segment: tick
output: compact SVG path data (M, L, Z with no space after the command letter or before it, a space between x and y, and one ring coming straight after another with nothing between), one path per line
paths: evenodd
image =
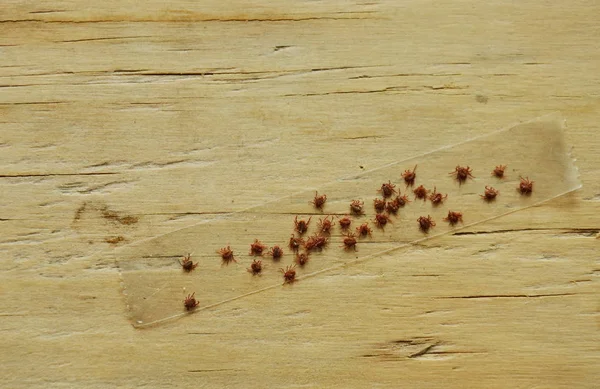
M494 188L489 186L485 186L485 190L483 195L480 195L484 200L489 202L494 200L499 193L499 191Z
M297 253L296 256L295 261L300 267L304 267L309 260L309 257L307 253Z
M363 208L364 202L363 202L359 200L353 200L350 204L350 209L352 214L357 215L362 215L363 213Z
M423 199L424 201L428 199L427 198L429 191L422 185L420 185L420 186L414 189L413 192L415 196L415 199Z
M499 178L503 178L505 173L505 168L506 170L507 165L499 165L495 167L491 174L491 175L496 177Z
M463 213L454 211L449 211L447 217L443 220L446 221L451 225L453 226L455 225L459 222L463 223L462 214Z
M414 184L416 177L416 170L417 166L416 164L412 171L410 170L405 170L402 176L405 182L407 187L411 186L411 188Z
M261 260L257 260L255 259L251 264L249 268L246 270L254 275L259 275L262 271L262 262Z
M365 223L356 228L357 233L359 237L366 237L367 235L371 236L372 230L368 225L368 223Z
M356 250L356 246L357 242L356 237L352 234L347 234L344 238L342 248L343 246L345 250L354 249L355 252Z
M388 222L392 223L391 222L391 220L388 215L382 214L376 214L375 220L375 224L380 228L383 229Z
M460 185L465 182L468 178L475 178L472 174L472 170L469 166L463 167L457 165L454 171L449 173L449 175L454 175L457 181L459 181L459 185Z
M350 226L352 222L352 220L348 217L342 217L338 222L342 230L347 230Z
M255 239L254 244L253 242L250 246L250 255L258 256L262 256L263 255L263 251L268 247L264 245L257 239Z
M376 198L375 200L374 198L374 208L377 213L380 213L384 211L386 206L386 201L381 199Z
M304 241L302 238L298 238L296 237L292 234L290 238L288 246L292 251L296 252L298 251L300 247L304 245Z
M436 224L431 217L431 216L428 215L427 217L422 216L417 219L418 223L419 223L419 227L423 232L427 233L432 226L433 228Z
M315 196L312 202L311 202L315 207L316 208L321 210L323 207L327 199L327 196L325 195L318 196L318 192L315 192Z
M195 269L198 265L198 263L194 264L192 260L191 259L191 254L188 254L184 256L182 261L179 261L182 268L185 272L190 272Z
M276 245L269 250L268 255L272 256L273 260L275 261L279 261L283 255L283 251L280 246Z
M447 194L443 195L437 191L435 186L433 191L434 192L429 195L429 199L432 203L435 206L440 205L446 199L448 195Z
M234 257L233 251L230 248L230 246L229 246L222 248L216 252L221 255L222 261L223 264L227 265L232 262L237 262Z
M392 195L397 193L396 189L395 188L396 186L389 181L387 182L389 183L383 183L378 191L382 193L383 197L386 198L391 197Z
M325 245L327 245L328 241L324 236L319 235L315 235L308 238L304 245L305 249L309 251L312 250L322 250Z
M318 225L318 229L321 234L329 234L331 229L333 226L333 217L332 215L330 220L329 217L331 216L328 216L323 219L319 219Z
M518 188L519 192L523 195L530 195L532 192L534 181L530 181L528 177L526 178L520 177L520 183Z
M284 284L290 284L296 281L296 276L295 265L290 265L292 266L288 266L284 269L279 269L282 274L283 272Z
M195 298L195 292L191 294L190 294L185 298L184 302L184 306L187 311L190 311L196 308L199 304L199 303Z
M298 220L298 219L297 215L294 222L295 224L295 230L301 235L302 235L308 230L308 226L310 222L312 217L311 218L310 216L308 220Z

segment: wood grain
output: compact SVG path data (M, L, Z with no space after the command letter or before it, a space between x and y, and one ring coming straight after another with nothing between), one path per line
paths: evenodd
M0 375L3 388L140 386L157 387L382 387L593 388L600 379L600 325L598 235L600 229L599 76L600 3L594 1L548 2L397 1L236 1L106 2L85 6L75 1L31 2L9 0L0 5L0 340ZM194 224L218 213L236 211L356 173L555 111L567 117L567 137L581 173L583 189L567 197L423 245L418 249L357 266L291 290L275 290L151 330L135 330L127 320L118 270L108 254L116 248Z

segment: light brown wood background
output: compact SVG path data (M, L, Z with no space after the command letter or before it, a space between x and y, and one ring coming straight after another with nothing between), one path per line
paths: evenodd
M33 2L8 0L0 5L0 386L8 388L99 387L215 387L594 388L600 379L600 321L598 241L600 226L600 136L600 4L596 1L369 1L110 1L85 4L73 1ZM402 269L394 256L353 268L328 282L308 282L293 290L275 290L153 329L136 331L128 322L117 266L102 256L116 248L187 226L215 213L235 211L346 176L558 110L567 118L567 137L580 170L584 188L571 196L470 229L470 233L447 236L402 254Z

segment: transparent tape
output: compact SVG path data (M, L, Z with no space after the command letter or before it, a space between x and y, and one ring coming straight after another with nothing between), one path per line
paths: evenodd
M115 252L116 260L121 271L127 303L133 325L137 327L151 326L191 314L198 314L207 309L215 309L230 302L276 288L293 288L295 292L309 293L311 279L397 251L399 264L402 260L401 251L415 244L542 203L580 188L577 172L563 138L563 120L555 115L540 118L422 155L328 183L316 189L328 199L321 213L310 203L315 194L315 189L285 197L273 202L227 215L217 215L193 226L125 247ZM296 266L296 283L284 284L281 269L294 264L295 256L287 246L294 229L294 218L305 219L312 217L306 237L316 233L319 218L334 214L338 218L349 214L351 200L364 200L365 215L352 217L351 231L366 221L373 230L371 237L357 238L356 250L345 250L342 243L344 236L337 223L331 231L327 246L321 251L311 252L305 267ZM391 216L390 221L383 229L376 226L373 199L382 197L376 190L389 181L412 201ZM279 262L266 255L257 258L249 255L250 245L256 238L267 246L280 245L285 253ZM434 206L430 201L416 200L411 190L421 185L447 195L444 203ZM457 165L471 167L473 177L460 184L451 173ZM217 250L230 245L237 262L224 265ZM531 195L523 195L517 190L521 177L527 177L534 182ZM417 166L415 183L412 188L406 186L401 176L404 171ZM179 262L187 252L198 266L189 273L183 271ZM420 229L417 218L431 216L436 225L426 233ZM189 312L184 308L183 300L193 292L200 305ZM452 225L444 220L450 210L462 213L463 222ZM259 276L247 271L254 259L261 259L264 267ZM500 192L492 202L482 199L486 185L494 188ZM507 165L504 178L496 178L491 173L496 165Z

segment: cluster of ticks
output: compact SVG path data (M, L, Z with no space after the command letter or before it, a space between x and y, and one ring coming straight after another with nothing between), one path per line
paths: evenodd
M279 269L283 276L284 284L293 284L296 280L296 266L303 267L308 263L310 253L314 251L320 251L328 245L330 233L335 224L335 216L329 215L320 219L317 228L318 232L308 238L304 238L312 218L298 220L298 215L294 220L294 231L289 239L288 246L295 256L295 264ZM387 223L391 222L390 215L394 215L410 201L406 195L401 195L394 184L389 181L382 184L378 190L383 198L375 198L373 204L376 214L373 223L379 228L383 229ZM359 200L352 200L349 205L350 215L339 218L337 223L344 234L341 247L345 250L356 250L358 239L371 236L372 231L367 221L355 228L356 233L351 232L350 228L353 222L350 216L360 216L364 214L364 202ZM275 262L280 261L285 251L278 245L269 248L257 239L250 245L250 250L249 254L255 257L263 257L266 253ZM412 190L415 200L431 201L433 206L439 206L446 200L448 195L437 192L436 187L431 191L420 185ZM473 178L472 169L468 166L456 166L455 170L449 173L457 180L460 185ZM237 263L233 251L229 245L217 251L221 258L223 265L228 265L233 262ZM431 228L436 226L435 221L429 216L419 216L417 220L418 227L423 233L427 234ZM533 190L533 182L527 178L520 177L520 182L517 190L522 195L530 195ZM411 170L405 170L402 176L407 188L413 188L415 183L417 165ZM485 186L484 193L479 196L486 202L493 202L500 192L491 186ZM190 253L179 262L184 272L192 272L199 264L192 261ZM444 220L453 226L463 222L461 212L450 210ZM327 199L325 194L320 195L316 191L314 199L310 202L317 210L322 211ZM187 311L194 310L199 304L193 292L184 299L184 306ZM261 274L263 270L262 260L254 259L247 271L255 276ZM493 170L491 175L501 179L505 177L506 165L498 165Z

